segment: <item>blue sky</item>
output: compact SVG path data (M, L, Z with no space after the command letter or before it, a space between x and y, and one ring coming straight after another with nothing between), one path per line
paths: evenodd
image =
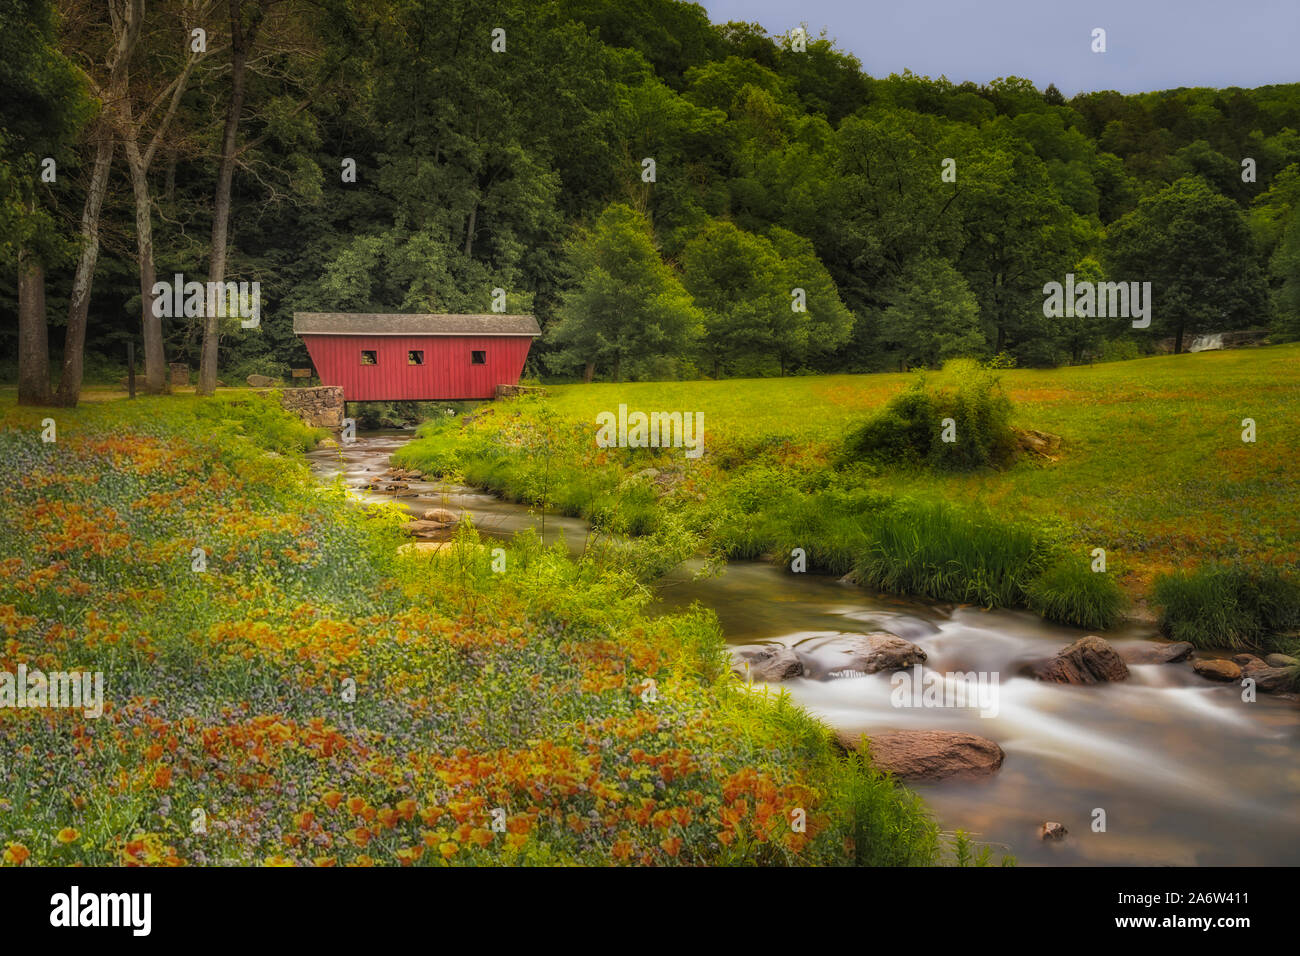
M1067 97L1081 91L1112 89L1127 93L1184 86L1245 87L1300 81L1300 0L947 0L699 0L715 23L736 20L760 23L771 32L785 32L805 21L814 37L824 28L839 47L859 57L867 73L879 77L908 68L924 75L981 83L1000 76L1015 75L1031 78L1040 89L1053 82ZM1096 26L1107 30L1107 53L1091 52L1091 33Z

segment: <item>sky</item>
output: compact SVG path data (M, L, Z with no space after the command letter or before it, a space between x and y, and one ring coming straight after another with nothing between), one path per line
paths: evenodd
M840 49L856 55L869 75L884 76L907 69L920 74L982 84L997 77L1013 75L1031 79L1040 90L1053 82L1067 98L1081 91L1110 90L1129 93L1189 86L1248 87L1300 81L1300 0L940 0L698 0L715 23L737 20L759 23L772 33L783 33L805 22L812 37L824 30ZM1092 32L1099 27L1106 30L1106 53L1092 53Z

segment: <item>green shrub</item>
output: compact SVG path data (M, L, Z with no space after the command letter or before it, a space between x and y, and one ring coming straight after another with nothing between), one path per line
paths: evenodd
M1114 625L1119 618L1123 605L1123 593L1111 574L1093 572L1088 560L1069 555L1060 559L1032 581L1027 590L1028 606L1047 620L1094 630L1104 630Z
M630 482L593 502L587 517L594 528L609 533L637 536L649 534L654 530L659 513L655 489L647 482Z
M726 487L727 495L742 513L751 514L772 508L773 503L786 499L794 490L793 477L789 469L778 468L766 462L745 469L733 476Z
M937 394L926 388L923 380L918 380L850 434L845 444L845 457L850 460L862 460L885 465L922 465L930 453L932 444L939 439L939 426L943 416L939 411Z
M961 471L1008 464L1014 456L1016 443L1010 423L1011 403L1002 391L996 372L970 360L954 360L945 366L945 376L956 380L956 387L930 388L922 377L847 436L840 460L930 468L941 471ZM944 419L952 419L956 441L943 441Z
M1201 648L1225 647L1230 648L1259 647L1300 626L1300 584L1272 568L1257 569L1220 565L1207 565L1190 572L1179 572L1159 577L1154 586L1154 601L1162 610L1161 626L1173 639L1188 641Z
M1113 362L1134 360L1142 357L1142 353L1135 342L1126 338L1117 338L1105 342L1101 349L1098 360L1102 362Z
M212 432L237 434L248 438L254 445L283 454L291 454L312 449L320 439L328 434L327 430L309 426L295 415L285 410L274 399L247 393L221 393L181 408L191 408L196 419Z

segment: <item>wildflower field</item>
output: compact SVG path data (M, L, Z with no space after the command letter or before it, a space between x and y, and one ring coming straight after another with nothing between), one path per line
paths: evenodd
M5 865L918 864L941 859L940 834L915 797L832 744L828 730L783 699L747 693L732 678L717 625L707 613L645 617L653 540L573 559L524 535L508 547L506 573L493 572L491 552L464 526L453 546L436 555L399 556L400 514L356 505L340 488L317 488L299 454L319 437L261 397L237 395L218 399L160 398L43 412L0 404L0 541L0 670L103 672L103 716L52 707L0 706L0 846ZM46 417L55 418L55 441L41 438Z

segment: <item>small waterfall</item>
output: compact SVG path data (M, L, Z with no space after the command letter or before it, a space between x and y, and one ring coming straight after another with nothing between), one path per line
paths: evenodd
M1187 349L1188 352L1197 352L1211 350L1220 350L1224 348L1223 333L1207 333L1198 335L1193 338Z

